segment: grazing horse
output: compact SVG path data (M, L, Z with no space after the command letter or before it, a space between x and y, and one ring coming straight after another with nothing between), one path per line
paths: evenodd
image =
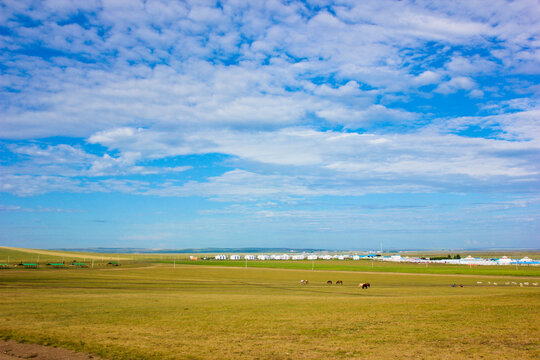
M360 283L358 286L358 288L364 289L368 289L370 287L370 283Z
M343 281L339 280L337 282L336 280L336 285L343 285Z
M329 280L328 282L327 280L327 285L332 285L333 284L331 280Z

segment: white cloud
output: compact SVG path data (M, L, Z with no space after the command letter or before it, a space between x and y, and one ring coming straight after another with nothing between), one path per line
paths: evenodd
M467 91L474 89L477 85L471 78L462 76L458 76L453 78L446 82L440 84L434 91L440 93L445 94L451 94L463 90Z
M302 3L242 4L224 2L221 9L198 3L131 2L127 5L119 2L65 4L60 2L37 4L32 7L8 2L6 12L24 13L42 23L35 27L22 26L13 20L8 21L14 34L4 38L6 47L15 50L38 43L59 53L46 60L17 53L1 59L11 69L4 78L10 86L25 93L10 92L3 105L4 122L0 135L9 138L28 138L61 135L84 137L109 127L130 126L216 126L246 126L255 127L302 125L307 113L313 111L328 115L331 122L357 125L364 112L380 112L374 97L384 93L389 100L397 92L408 92L420 86L439 83L443 71L449 71L451 79L439 85L438 92L445 95L464 90L477 99L482 96L471 75L493 71L495 61L476 55L450 54L450 62L438 68L411 57L424 71L417 76L412 75L404 49L422 51L428 42L485 48L515 70L532 68L539 63L531 38L538 27L533 19L538 10L530 3L519 4L496 1L489 8L462 3L463 11L439 3L428 6L416 3L386 1L374 4L354 4L332 5L334 15L327 11L312 13ZM84 27L75 23L60 23L81 10L88 10L87 19L92 26ZM345 85L316 84L315 76L334 78ZM492 49L488 40L498 38L497 49ZM106 35L99 34L99 26L106 29ZM361 89L360 84L368 86L369 91ZM230 58L234 65L224 65ZM441 49L440 56L449 55ZM389 113L402 109L387 109ZM210 58L218 64L206 62Z
M0 191L17 195L18 196L32 196L55 191L64 192L80 192L79 181L65 177L54 176L26 175L18 175L2 174L2 181L0 184Z
M0 204L0 212L12 212L35 213L73 213L80 212L80 210L61 208L37 207L26 207Z
M437 73L430 70L427 70L420 74L414 79L415 83L421 86L429 85L438 83L441 79L441 75Z
M19 160L16 165L0 167L0 173L15 175L32 175L55 176L59 174L65 177L97 177L123 175L143 175L181 172L191 169L191 166L178 166L174 167L139 165L137 163L144 160L139 152L125 152L115 157L105 154L101 156L88 153L81 148L63 144L52 146L40 146L34 145L13 145L8 147L13 154L22 155L23 159Z
M29 27L10 16L2 15L11 33L0 40L7 51L0 56L7 69L1 80L5 90L0 105L2 116L1 136L12 140L62 136L78 137L107 148L100 156L85 151L83 145L14 145L7 148L21 160L0 169L9 179L3 183L5 191L27 195L64 188L70 191L123 191L180 194L201 192L207 196L227 195L227 186L239 187L235 181L274 182L282 185L286 194L333 194L333 187L315 186L320 183L366 181L358 192L373 188L376 175L387 182L377 188L395 192L402 176L408 188L449 188L443 176L463 176L474 185L493 179L529 181L537 179L538 167L532 159L538 151L537 102L527 95L482 109L503 112L500 116L462 117L458 114L430 122L434 115L413 110L415 97L431 84L440 97L464 91L471 101L498 101L492 94L521 87L505 81L505 75L527 74L539 67L537 5L533 2L507 2L495 0L488 6L459 1L459 6L437 3L383 1L374 3L342 2L328 6L329 10L314 11L301 2L223 2L220 9L201 2L51 2L28 5L21 2L6 2L6 13L25 14L37 22ZM211 153L231 155L235 170L205 182L153 184L108 180L89 181L85 178L165 174L174 175L191 167L151 166L145 162L171 157ZM477 140L461 133L472 127L493 130L497 135ZM273 185L262 189L248 188L243 196L281 194ZM87 25L68 21L80 11L86 10ZM481 76L494 77L501 83L487 90ZM295 183L298 172L312 178ZM360 128L364 135L346 132Z
M471 75L487 73L494 71L496 69L497 65L491 61L483 59L480 56L476 55L468 58L461 56L454 56L451 60L446 66L447 69L452 76L465 75Z

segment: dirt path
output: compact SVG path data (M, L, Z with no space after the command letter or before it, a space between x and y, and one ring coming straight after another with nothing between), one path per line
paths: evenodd
M0 360L28 359L45 360L86 360L90 359L97 360L101 360L101 358L88 354L81 353L68 350L65 349L39 345L35 344L26 344L20 343L10 340L5 341L0 339Z
M64 252L52 251L48 250L28 249L23 248L9 247L1 246L0 248L17 251L36 254L64 257L84 258L89 259L95 259L118 260L116 259L123 260L130 260L130 258L121 257L115 256L104 256L84 254L78 253Z

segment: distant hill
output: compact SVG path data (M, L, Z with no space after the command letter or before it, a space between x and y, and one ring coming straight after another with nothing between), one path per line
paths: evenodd
M83 252L102 253L142 253L146 254L157 253L231 253L235 252L244 253L288 253L293 252L297 253L308 252L317 252L330 251L335 252L336 250L305 248L294 249L288 248L258 248L254 247L242 248L197 248L175 249L157 249L135 248L103 248L100 247L96 248L60 248L52 249L50 250L71 251Z

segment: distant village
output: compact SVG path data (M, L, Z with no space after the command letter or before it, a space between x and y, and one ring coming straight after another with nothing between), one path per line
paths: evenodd
M327 254L310 254L305 253L301 254L261 254L257 255L251 254L242 255L236 254L229 255L221 254L209 257L203 257L202 260L244 260L248 261L259 260L290 260L294 261L303 260L366 260L407 263L423 263L471 265L528 265L536 266L540 265L540 261L525 257L518 259L514 259L504 256L497 258L485 258L469 256L462 258L458 255L454 257L442 257L438 256L430 257L413 257L397 255L386 256L376 253L360 255L358 254L337 254L333 255ZM198 257L190 256L191 260L198 260Z

